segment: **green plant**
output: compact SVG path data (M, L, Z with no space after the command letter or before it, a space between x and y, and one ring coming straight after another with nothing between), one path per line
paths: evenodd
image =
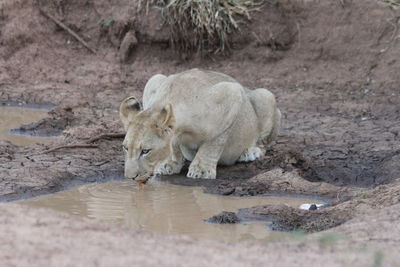
M170 39L175 48L182 51L224 52L229 50L231 45L230 36L233 32L240 30L240 26L244 19L251 20L250 12L261 9L259 8L266 2L276 4L279 0L258 0L254 1L248 0L139 0L139 9L141 10L145 8L147 13L150 6L154 6L162 10L162 13L166 22L170 27Z
M110 17L106 19L103 18L99 19L97 23L103 28L105 28L111 26L115 21L116 20L112 17Z
M339 241L345 237L341 234L337 233L325 233L318 238L317 241L319 243L320 247L324 248L331 247L337 244L338 242Z
M383 252L380 250L378 250L374 252L373 267L378 267L382 266L382 264L384 256Z
M306 238L307 234L305 232L301 231L292 231L291 233L290 231L290 236L292 239L299 240L304 240Z
M364 199L366 199L368 196L367 190L363 189L358 189L360 190L357 190L353 192L354 196L354 197Z

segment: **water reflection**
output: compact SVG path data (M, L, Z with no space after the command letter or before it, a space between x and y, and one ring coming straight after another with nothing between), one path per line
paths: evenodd
M41 120L47 116L47 110L29 108L13 107L0 107L0 138L9 141L15 145L24 146L35 143L44 143L54 141L54 138L23 135L11 134L5 133L10 130L17 128L21 126Z
M33 206L46 207L73 214L110 222L127 225L133 229L162 234L184 234L199 238L233 241L255 239L269 240L283 238L287 234L268 231L266 222L250 222L242 224L225 225L211 224L204 222L204 220L222 211L236 211L240 208L269 204L285 204L296 207L304 203L309 203L310 199L298 198L264 197L235 197L204 194L201 188L181 186L158 182L151 182L142 187L129 180L96 184L82 186L63 192L25 201L21 203Z

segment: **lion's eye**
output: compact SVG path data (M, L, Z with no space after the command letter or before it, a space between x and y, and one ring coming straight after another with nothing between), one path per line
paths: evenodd
M141 152L140 156L144 156L148 154L149 152L150 154L151 149L143 149Z
M124 145L123 146L123 150L124 152L128 152L128 148Z

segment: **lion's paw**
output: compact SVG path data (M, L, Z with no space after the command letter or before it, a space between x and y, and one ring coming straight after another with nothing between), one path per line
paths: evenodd
M248 162L253 161L263 156L264 154L262 150L258 147L252 147L247 149L246 149L243 154L239 157L238 162Z
M155 169L154 174L159 175L166 175L179 174L181 170L182 166L182 164L180 164L177 162L170 161L168 162L163 162L157 165Z
M191 164L189 168L189 170L186 177L198 179L196 178L205 179L215 179L216 177L216 169L203 168L197 164Z

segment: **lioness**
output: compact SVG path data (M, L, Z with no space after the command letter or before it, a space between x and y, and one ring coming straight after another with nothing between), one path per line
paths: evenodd
M153 174L168 175L180 173L185 159L191 161L187 177L194 178L216 179L216 164L231 165L237 162L243 162L252 161L264 155L263 144L267 144L276 138L280 127L281 113L277 107L274 95L266 89L248 90L231 77L221 73L196 69L168 76L157 74L150 78L145 87L143 97L143 109L135 97L128 97L121 103L119 112L126 134L123 144L123 148L125 155L125 177L134 179L139 175L148 177Z

